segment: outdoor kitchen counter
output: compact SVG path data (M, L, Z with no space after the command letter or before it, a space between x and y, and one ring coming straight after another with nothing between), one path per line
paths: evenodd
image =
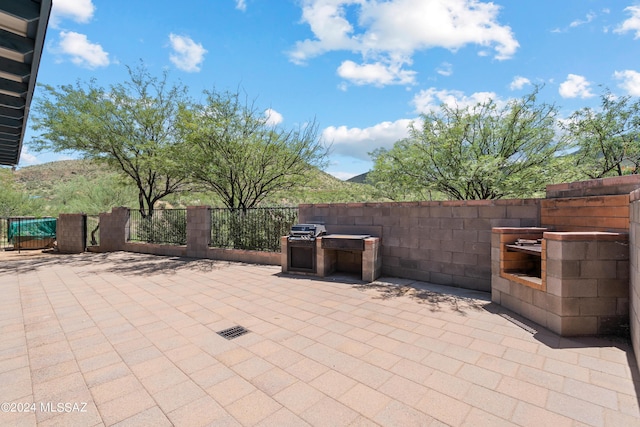
M298 268L291 269L291 257L289 245L293 243L299 245L300 241L290 242L288 236L281 237L282 265L282 272L296 274L307 274L325 278L337 271L348 272L356 272L352 267L357 267L357 271L364 282L374 282L381 274L382 267L381 246L381 238L360 234L330 234L318 236L314 241L307 242L316 250L309 251L307 256L313 256L313 261L308 263L314 265L305 272Z
M329 234L321 237L321 245L323 249L346 250L364 251L365 247L365 240L371 236L369 235L360 235L338 234Z

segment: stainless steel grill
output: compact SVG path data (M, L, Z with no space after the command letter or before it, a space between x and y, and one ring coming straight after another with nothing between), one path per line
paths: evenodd
M313 240L318 237L326 234L326 229L324 225L320 224L297 224L292 226L289 235L289 241L296 240Z
M320 224L297 224L292 226L288 238L287 262L289 270L301 272L316 273L316 238L326 234L326 229L324 225Z

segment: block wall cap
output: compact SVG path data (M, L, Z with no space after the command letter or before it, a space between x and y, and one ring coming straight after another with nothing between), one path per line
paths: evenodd
M628 233L600 232L545 232L543 236L546 240L567 241L628 241Z
M493 233L502 234L537 234L547 232L548 228L532 227L495 227L491 229Z

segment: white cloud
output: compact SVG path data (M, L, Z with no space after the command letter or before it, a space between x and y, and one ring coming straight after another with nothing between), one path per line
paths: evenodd
M510 90L519 90L523 88L524 86L532 84L531 83L531 81L527 78L520 76L515 76L509 87L510 87Z
M302 0L302 21L310 26L315 38L297 42L294 49L288 54L294 63L302 64L312 58L331 51L348 51L361 55L364 63L358 66L352 61L344 61L341 68L347 63L350 70L361 74L371 71L370 65L377 65L379 73L382 68L393 70L397 78L390 80L395 84L404 79L411 83L415 72L402 68L412 62L412 57L416 51L439 47L455 51L469 44L476 44L483 49L480 53L486 53L487 49L493 50L495 59L502 60L512 57L519 46L509 26L499 25L497 19L500 7L491 2L486 3L475 0L390 0L384 2L373 0ZM381 84L381 79L373 79L371 84ZM368 79L358 79L362 83Z
M280 124L283 120L283 115L273 109L269 108L264 111L264 115L266 119L266 124L274 126Z
M383 122L367 128L349 128L345 126L336 127L332 126L325 128L322 133L322 139L332 144L332 149L335 154L340 154L365 160L370 160L368 153L380 147L391 148L396 141L403 139L409 136L409 127L414 120L406 119L401 119L394 122Z
M170 54L170 60L177 68L186 72L196 72L200 71L200 67L204 59L204 56L207 51L202 45L202 44L194 42L190 37L177 35L171 33L169 37L173 53Z
M453 73L453 65L447 62L443 62L436 70L437 73L444 76L451 76Z
M448 90L438 90L434 88L431 88L421 91L413 98L412 103L415 107L416 112L421 113L427 113L432 110L439 108L442 103L451 107L458 107L463 108L468 107L472 107L480 103L484 103L492 98L498 105L503 103L494 92L476 92L469 96L464 95L462 91Z
M90 21L93 16L96 7L93 5L92 0L55 0L52 4L52 8L50 22L51 27L56 28L63 19L71 19L76 22L81 23L86 23Z
M105 52L100 44L90 42L86 35L70 31L62 31L60 34L60 40L58 44L54 49L57 53L69 56L71 61L75 64L85 68L93 69L101 67L107 67L110 63L109 54Z
M631 17L621 23L614 31L614 32L618 33L635 32L634 39L640 39L640 5L635 6L630 6L624 9L631 14Z
M36 164L41 163L37 157L29 152L27 147L23 146L22 150L20 155L19 164L23 165L24 164L32 165Z
M402 70L397 64L386 65L382 63L364 64L360 65L348 60L342 63L337 71L338 75L344 79L348 80L357 85L364 85L371 84L377 86L383 86L393 84L402 84L400 85L413 84L415 81L415 71Z
M619 86L620 87L627 91L628 94L632 96L640 96L640 72L632 70L625 70L623 71L616 71L614 74L614 78L622 81Z
M564 98L589 98L594 96L590 89L591 83L587 81L585 77L583 76L573 74L569 74L566 81L560 84L559 89L559 94Z
M236 5L236 9L243 11L246 11L246 1L244 0L235 0Z
M586 16L584 20L580 20L580 19L574 21L570 23L569 27L573 28L590 23L591 22L595 19L597 15L593 12L589 12Z

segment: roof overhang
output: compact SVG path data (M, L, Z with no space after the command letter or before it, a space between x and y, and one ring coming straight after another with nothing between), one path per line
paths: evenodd
M42 52L52 4L52 0L0 0L0 165L7 165L14 166L18 164L25 134L29 109L36 83L36 79Z

